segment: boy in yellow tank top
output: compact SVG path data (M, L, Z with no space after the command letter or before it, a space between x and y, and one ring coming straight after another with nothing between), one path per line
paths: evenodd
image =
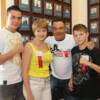
M44 41L47 35L47 32L48 24L46 19L39 19L34 21L32 27L35 37L34 39L26 44L22 58L23 72L24 89L26 100L51 100L51 92L49 76L50 76L49 69L49 64L50 64L52 59L52 55L48 46Z

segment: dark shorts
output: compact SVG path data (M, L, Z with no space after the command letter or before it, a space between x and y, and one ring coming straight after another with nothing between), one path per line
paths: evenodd
M19 83L8 85L0 85L0 100L25 100L23 94L23 83L21 82Z

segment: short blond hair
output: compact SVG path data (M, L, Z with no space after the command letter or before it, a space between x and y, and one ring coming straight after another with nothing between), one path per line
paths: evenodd
M33 32L35 32L35 30L39 29L44 28L48 30L48 23L47 19L43 18L38 18L40 19L37 19L33 22L32 27Z

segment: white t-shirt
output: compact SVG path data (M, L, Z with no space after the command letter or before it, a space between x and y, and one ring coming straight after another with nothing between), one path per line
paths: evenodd
M3 81L7 80L5 81L7 81L7 85L17 83L22 81L21 68L21 59L19 54L16 54L13 58L7 61L1 65L0 66L0 85L2 85ZM0 30L0 53L3 54L7 53L8 52L15 47L16 47L17 44L22 43L22 39L20 34L18 32L14 33L13 33L9 31L5 28L4 28Z
M61 41L56 41L54 37L55 36L51 36L47 37L46 41L51 47L53 54L53 59L51 65L51 74L55 77L59 79L67 79L71 78L72 70L72 62L71 49L75 46L75 42L73 36L69 34L66 34L65 39Z

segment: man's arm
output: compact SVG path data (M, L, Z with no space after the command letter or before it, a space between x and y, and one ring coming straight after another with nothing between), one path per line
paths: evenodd
M0 52L0 64L2 64L8 60L10 59L17 54L18 54L22 53L23 49L23 45L17 45L19 46L15 46L17 47L8 52L4 54L1 54Z

